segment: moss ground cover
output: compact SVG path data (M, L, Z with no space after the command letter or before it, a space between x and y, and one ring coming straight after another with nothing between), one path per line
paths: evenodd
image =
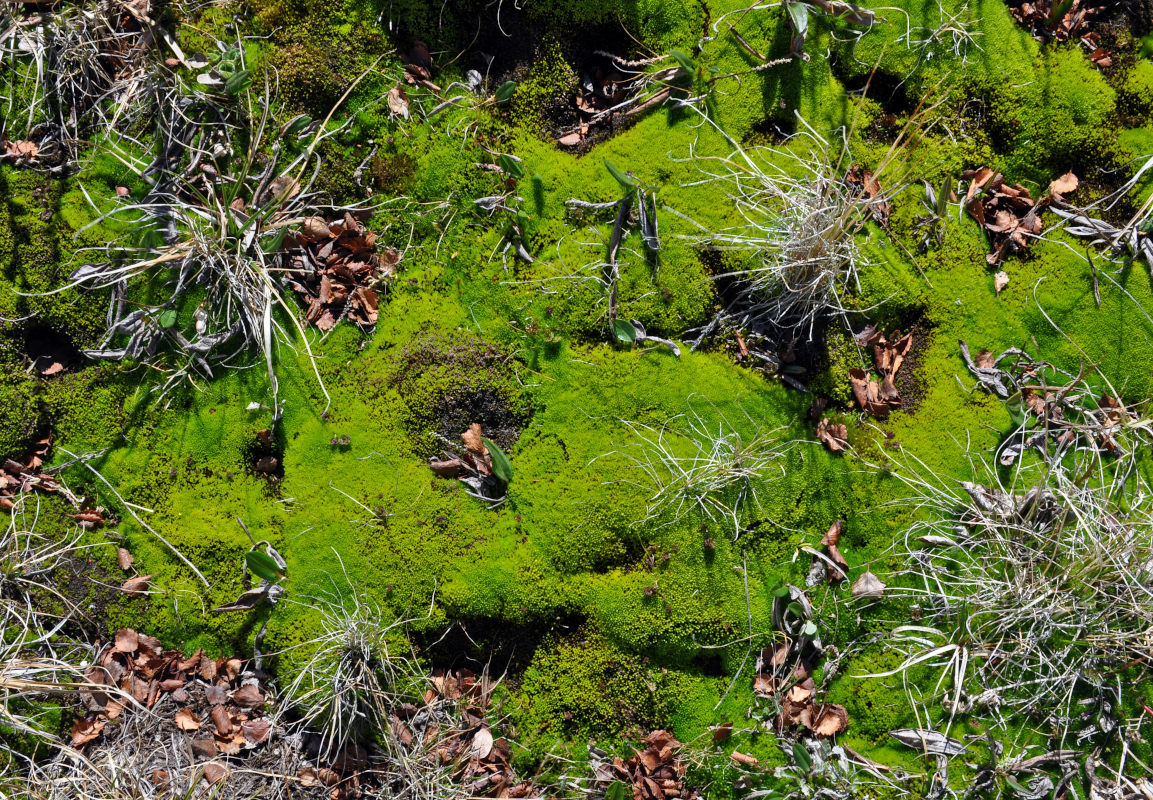
M625 754L652 729L667 728L701 755L689 773L713 797L736 797L756 787L796 788L770 768L796 763L790 732L772 731L773 701L753 691L755 653L781 639L772 612L782 583L803 587L822 536L837 519L851 580L807 589L827 655L814 675L827 701L846 708L850 725L837 740L870 761L917 774L899 789L881 780L858 796L925 792L932 770L887 733L945 722L939 701L915 711L908 698L931 695L936 674L921 667L879 678L902 663L886 636L918 614L906 600L854 601L848 585L864 570L895 576L904 568L896 542L918 515L892 471L913 459L952 481L972 478L971 453L993 449L1015 425L1012 406L976 387L957 350L1022 348L1073 373L1090 364L1126 404L1144 405L1153 373L1153 289L1145 263L1089 261L1085 242L1056 230L990 270L986 234L955 200L947 205L939 244L918 250L922 178L936 188L986 164L1041 196L1053 178L1073 170L1087 204L1115 189L1153 150L1149 97L1153 69L1133 36L1118 46L1117 68L1099 69L1077 44L1037 43L999 0L865 2L878 16L868 28L810 9L802 56L768 68L749 51L785 60L792 37L787 9L729 1L621 0L510 5L257 1L240 24L217 8L165 20L190 53L218 38L251 35L251 66L280 78L273 109L278 125L301 113L320 120L338 101L319 185L334 203L387 199L367 224L404 256L371 331L343 323L327 334L287 335L275 349L276 398L257 360L156 399L151 369L118 361L39 374L26 357L30 330L62 337L78 355L102 336L107 295L54 290L102 244L126 233L100 217L119 192L147 192L143 177L99 149L66 177L0 165L0 455L20 458L35 438L51 432L63 476L111 513L93 539L130 549L151 591L102 605L104 634L131 626L190 652L251 653L258 634L275 673L291 676L318 624L310 597L361 591L393 615L414 617L407 630L430 669L460 659L506 669L505 725L519 770L558 780L557 753L586 764L592 742ZM851 151L850 162L876 169L909 119L899 146L891 215L856 234L863 261L843 319L835 318L791 371L813 392L801 393L748 358L731 332L689 348L733 291L724 272L745 268L746 252L704 253L692 238L743 223L738 205L706 179L710 161L743 146L801 147L783 136L806 127ZM728 523L695 512L650 518L637 425L662 431L680 458L693 452L690 415L745 442L765 430L790 443ZM598 40L627 42L620 58L642 59L680 49L713 84L698 110L663 102L578 153L558 145L553 107L572 102ZM868 323L915 333L916 355L906 367L916 399L884 420L863 416L853 401L848 372L870 361L851 337ZM514 471L505 502L492 509L428 468L475 421L508 453ZM623 193L606 160L654 190L662 247L650 253L635 226L622 239L611 289L603 276L615 218L566 202L614 203ZM247 613L211 613L250 586L243 564L251 543L241 523L286 559L286 594ZM385 94L403 79L417 38L428 48L437 86L467 85L472 68L488 83L432 116L444 95L405 83L409 115L390 114ZM1037 748L1050 746L1039 720L972 718L959 718L949 735L986 733ZM816 440L813 395L829 398L829 415L846 425L851 454L837 455ZM614 337L614 318L680 343L680 350ZM1150 196L1149 172L1124 201L1131 214ZM111 575L117 552L108 546L88 556ZM129 286L131 302L146 303L163 285ZM977 767L958 764L946 780L962 787ZM517 81L507 103L492 97L504 79ZM727 758L735 750L759 759L755 770ZM64 531L73 521L63 514L43 521ZM724 722L736 723L731 739L711 735ZM1141 721L1131 743L1147 753Z

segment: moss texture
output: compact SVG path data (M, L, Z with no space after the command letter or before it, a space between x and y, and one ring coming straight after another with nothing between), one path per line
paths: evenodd
M269 446L260 433L273 428L271 391L259 370L239 370L156 404L149 378L114 366L81 366L49 379L31 375L18 347L25 323L7 323L0 389L0 454L20 453L34 435L50 428L62 449L104 452L91 463L127 501L149 509L145 521L202 571L207 586L129 513L112 534L153 578L154 595L109 606L106 627L136 626L186 649L244 652L267 620L267 650L285 650L316 635L309 597L359 588L392 613L417 615L413 636L434 635L459 621L533 631L510 691L511 720L526 764L538 764L552 747L579 752L593 736L620 748L652 728L669 725L682 740L708 739L710 726L740 719L754 702L745 658L772 639L772 588L782 580L803 586L810 548L836 518L846 520L841 548L853 569L895 569L891 546L910 520L899 482L886 474L899 445L929 467L958 480L970 477L964 446L991 447L1010 424L1005 405L973 387L955 344L963 338L976 350L1022 346L1067 369L1092 361L1134 403L1153 390L1153 287L1138 263L1101 283L1099 308L1084 245L1057 232L1003 265L1011 282L996 294L983 233L951 204L941 245L917 254L916 218L925 212L913 190L899 195L887 226L870 225L859 237L867 263L847 304L852 326L917 327L919 404L878 422L857 415L846 375L863 357L838 321L815 348L809 387L828 399L861 458L836 456L815 442L806 397L735 358L729 342L691 352L688 341L725 299L715 274L740 256L705 257L689 243L698 223L714 230L739 223L739 212L689 157L727 155L733 146L692 112L664 104L580 156L557 147L545 110L586 77L565 55L571 37L622 27L640 42L631 56L684 49L710 74L744 73L713 91L709 111L734 141L772 144L801 117L824 137L847 140L857 160L875 168L918 104L940 103L901 153L905 177L939 181L985 163L1038 190L1067 169L1092 180L1153 148L1147 60L1107 79L1077 46L1040 46L1014 23L1003 1L991 0L965 18L977 38L961 60L943 39L913 48L901 36L967 6L959 0L891 3L868 34L814 14L802 59L766 70L718 24L747 3L640 0L530 3L513 17L544 55L521 66L516 94L500 107L484 91L430 118L395 119L378 98L403 79L402 55L420 37L435 55L440 86L465 78L468 60L452 60L491 11L482 3L393 2L384 10L357 3L259 0L252 25L271 36L258 55L280 73L278 119L327 113L363 69L377 63L332 119L350 126L325 145L324 193L342 200L364 193L353 173L376 146L366 172L384 205L369 224L405 255L375 330L308 334L331 404L326 403L300 342L285 342L276 355L284 414ZM110 231L83 227L96 217L78 187L108 202L118 184L140 187L115 161L97 158L81 175L61 180L0 167L0 316L30 317L84 349L101 335L106 298L69 291L48 295ZM739 532L694 513L648 521L644 477L628 457L641 444L625 420L684 432L688 412L749 431L776 430L794 445L754 484L759 502L741 509ZM660 347L623 347L609 335L609 295L600 279L613 218L566 210L566 199L609 203L621 192L605 159L657 190L662 250L648 255L633 225L620 250L619 315L682 343L680 357ZM848 745L888 765L909 766L886 732L915 724L898 680L858 677L896 666L882 639L845 661L827 696L849 709ZM471 422L480 422L509 453L514 471L506 504L491 510L426 465ZM288 599L250 614L205 614L246 589L243 558L249 544L236 518L286 556ZM813 589L822 635L846 651L889 627L909 609L851 607L847 587ZM713 750L714 797L738 796L723 753L739 748L772 765L785 763L774 736L748 732ZM783 10L750 11L740 30L750 46L773 58L790 49ZM535 261L501 257L512 221L472 201L500 194L521 198L523 244ZM109 507L119 502L83 468L65 475ZM509 179L488 168L503 153L519 157L525 176ZM254 470L255 458L275 451L284 473L271 477ZM413 109L429 110L442 98L408 84Z

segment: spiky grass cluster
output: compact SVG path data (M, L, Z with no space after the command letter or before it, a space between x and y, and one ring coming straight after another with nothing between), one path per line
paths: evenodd
M722 192L732 200L741 222L712 232L696 223L703 233L689 238L699 247L743 254L743 265L724 273L724 278L737 281L741 295L728 312L787 336L812 338L820 323L831 314L844 313L846 293L860 288L858 274L865 260L854 236L884 199L880 194L871 195L843 177L851 162L845 148L834 146L807 125L779 147L744 147L722 131L733 149L728 156L691 156L706 177L689 185Z
M907 502L920 516L903 537L909 565L902 574L908 589L897 590L921 612L919 624L898 626L891 644L907 655L896 673L923 664L941 669L935 695L952 714L978 710L1003 721L1002 711L1013 711L1043 720L1054 734L1067 735L1078 725L1079 705L1107 703L1113 677L1127 669L1148 670L1153 628L1153 496L1142 478L1122 465L1104 463L1097 453L1079 459L1041 461L1019 467L1004 481L996 468L982 460L974 459L975 482L954 483L928 472L922 463L899 474L913 491Z
M0 17L0 52L8 95L2 99L6 106L4 132L10 139L27 138L37 143L38 153L34 163L60 172L75 158L80 140L140 118L149 83L158 75L148 56L155 43L159 28L152 19L149 0L97 0L87 3L71 4L26 18L13 13Z
M96 259L74 271L69 285L111 290L107 333L100 347L86 353L92 358L144 362L165 374L161 394L180 384L214 376L215 371L247 366L253 353L261 356L275 398L277 382L273 367L276 342L300 341L310 348L297 312L286 293L277 257L288 230L321 207L312 188L321 164L313 152L322 136L314 137L308 146L292 144L306 130L299 125L276 128L269 109L275 106L275 77L265 76L262 88L215 94L170 85L161 99L156 135L158 155L140 171L152 184L142 199L123 201L91 223L119 223L129 231L123 238L88 256ZM150 283L153 302L143 302L132 290L143 279ZM131 164L131 142L120 153Z
M86 662L89 650L67 640L60 632L79 609L55 588L54 574L82 548L79 531L62 538L53 538L38 532L39 498L20 496L11 512L0 539L0 718L0 776L18 775L35 766L28 750L32 742L45 748L55 746L54 732L42 722L59 710L61 697L71 696L84 680L78 665ZM24 746L14 746L16 739L24 739Z
M738 406L742 419L732 421L715 406L703 412L693 407L690 397L690 410L657 427L634 421L621 421L638 440L618 451L644 476L642 480L626 482L643 490L648 496L645 522L665 519L671 524L696 511L706 520L731 525L735 536L740 534L743 512L750 506L760 508L756 485L775 468L784 469L779 463L790 444L782 440L780 429L769 429Z
M348 746L366 743L376 732L389 730L391 711L407 700L420 684L423 674L402 629L412 620L391 617L377 604L354 591L345 596L320 597L310 606L316 611L319 634L299 647L309 655L285 691L289 702L306 725L320 734L320 750L324 758L332 759Z

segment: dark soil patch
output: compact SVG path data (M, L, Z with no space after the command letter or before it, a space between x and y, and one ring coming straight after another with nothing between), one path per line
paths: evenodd
M894 378L894 382L901 397L902 411L914 412L919 408L925 397L926 385L920 369L921 363L931 343L932 327L922 317L911 326L912 344Z
M265 478L271 484L279 484L284 476L284 461L283 457L285 446L282 435L269 429L257 431L256 435L246 446L243 453L244 461L252 474Z
M25 329L23 349L32 363L33 370L36 374L48 377L76 369L83 364L84 358L79 350L68 337L46 326L39 324L33 324Z
M509 676L512 686L528 666L542 641L572 635L586 623L585 616L577 614L564 614L530 622L510 622L506 620L486 618L466 618L455 621L447 630L415 634L414 641L432 668L452 669L465 667L479 674L486 667L491 677Z
M126 603L126 597L118 588L131 574L118 572L114 573L95 561L77 556L70 555L61 559L58 568L51 574L50 584L60 595L44 594L44 606L46 610L63 615L73 611L62 632L81 641L95 641L107 638L108 633L106 620L110 618L110 610L114 608L120 611ZM61 597L67 602L68 608L64 607Z
M389 383L408 403L407 423L415 439L414 443L421 455L428 457L439 454L446 448L444 440L459 445L461 435L472 423L480 423L483 433L507 452L512 448L532 413L517 395L511 355L492 343L467 335L450 338L439 334L425 334L406 346Z

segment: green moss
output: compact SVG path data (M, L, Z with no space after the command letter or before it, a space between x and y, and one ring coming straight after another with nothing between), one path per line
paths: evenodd
M639 658L620 652L594 633L567 640L542 643L525 673L513 715L514 723L533 749L541 746L537 742L559 739L579 741L592 737L602 740L639 739L649 731L665 727L674 706L676 679L668 673L646 666Z

